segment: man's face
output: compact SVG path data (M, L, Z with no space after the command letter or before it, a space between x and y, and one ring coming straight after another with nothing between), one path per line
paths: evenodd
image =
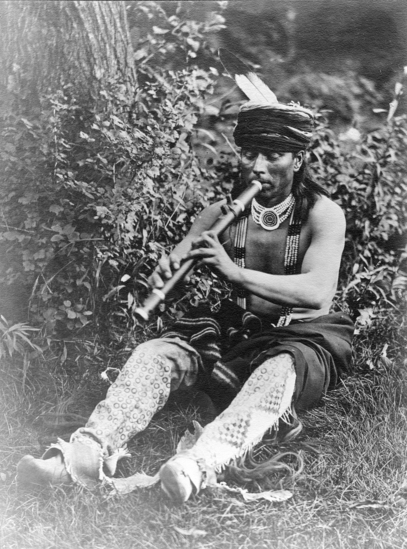
M303 161L303 152L295 153L290 152L284 153L271 151L267 153L248 149L242 149L241 158L241 169L243 181L247 184L254 180L259 180L263 187L261 192L258 196L258 200L266 206L271 206L278 203L290 194L293 182L294 173L300 168Z

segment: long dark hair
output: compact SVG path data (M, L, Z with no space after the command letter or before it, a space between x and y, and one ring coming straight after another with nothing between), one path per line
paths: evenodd
M304 160L299 170L294 173L294 177L292 190L293 194L300 204L302 202L302 219L304 222L308 215L310 210L315 204L319 196L323 195L325 196L329 196L328 191L318 183L311 178L305 160Z

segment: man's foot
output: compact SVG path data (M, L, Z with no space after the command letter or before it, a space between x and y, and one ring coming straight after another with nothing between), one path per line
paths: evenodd
M106 476L103 472L103 465L104 457L101 445L94 437L90 436L81 428L71 436L70 443L58 438L57 443L50 445L40 460L28 455L23 457L17 466L17 482L22 485L48 485L65 484L73 482L92 489ZM115 456L111 456L106 465L107 472L113 474L117 460L113 460ZM123 456L123 452L119 452L118 458Z
M52 485L67 484L71 482L71 478L66 469L61 452L56 452L46 459L37 459L30 455L24 456L17 465L17 481L19 485L43 486Z
M159 474L161 482L161 487L166 494L177 503L180 504L188 500L191 495L200 491L203 481L203 474L199 465L194 458L189 456L185 453L176 455L161 467Z

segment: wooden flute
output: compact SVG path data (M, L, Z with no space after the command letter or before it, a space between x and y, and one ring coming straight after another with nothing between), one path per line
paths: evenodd
M259 193L262 187L261 183L255 179L231 204L225 204L222 208L222 215L215 221L210 230L219 236L230 226L233 221L239 217L250 203L253 198ZM138 307L134 313L142 320L148 320L150 314L161 302L165 301L167 295L192 269L197 261L193 259L189 259L182 262L178 270L174 271L172 277L165 282L162 288L154 288L145 301L142 307Z

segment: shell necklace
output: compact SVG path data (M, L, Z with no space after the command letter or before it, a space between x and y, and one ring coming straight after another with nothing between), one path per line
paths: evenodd
M295 199L292 192L285 200L275 206L268 208L261 205L253 198L251 205L251 214L255 223L260 225L264 229L268 231L275 230L288 218L291 213L295 203Z

